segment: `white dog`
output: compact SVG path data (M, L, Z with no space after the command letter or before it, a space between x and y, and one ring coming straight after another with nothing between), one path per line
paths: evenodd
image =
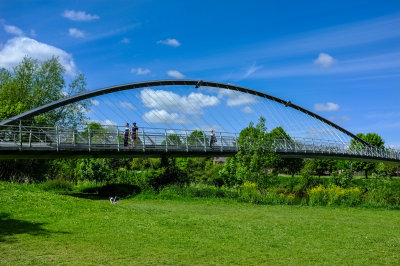
M115 197L110 197L109 199L111 204L118 204L119 203L119 199L116 195Z

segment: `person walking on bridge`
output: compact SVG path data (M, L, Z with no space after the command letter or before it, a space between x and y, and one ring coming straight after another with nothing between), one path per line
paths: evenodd
M136 140L138 136L138 127L136 126L136 122L133 123L133 124L131 136L132 138L132 147L135 148L136 148Z
M213 148L214 145L217 141L215 134L213 130L214 129L211 129L210 140L210 148Z
M126 125L124 133L124 147L128 147L129 135L130 134L129 123L126 123Z

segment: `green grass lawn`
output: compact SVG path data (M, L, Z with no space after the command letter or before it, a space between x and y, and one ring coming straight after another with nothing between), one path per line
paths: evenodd
M72 264L76 265L95 264L138 264L158 264L182 265L195 264L256 265L261 264L308 265L312 264L341 265L381 264L400 265L400 214L398 210L288 206L265 206L239 203L230 200L212 199L184 199L178 200L130 199L123 200L117 205L112 205L106 200L87 199L79 197L45 192L34 186L9 184L0 182L0 265L33 264Z

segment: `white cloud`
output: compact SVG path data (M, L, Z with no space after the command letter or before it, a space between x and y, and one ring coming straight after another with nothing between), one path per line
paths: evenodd
M218 98L222 98L227 97L227 105L230 106L236 106L248 104L252 104L257 103L255 96L249 94L231 90L225 89L220 89L218 94Z
M175 93L168 91L161 90L143 89L140 94L140 97L144 105L149 108L160 109L171 111L179 111L183 113L190 114L199 114L203 113L203 107L215 106L220 103L217 97L213 96L209 96L201 93L191 93L187 96L181 96Z
M110 126L117 126L117 123L113 122L115 121L109 120L108 119L103 121L102 122L101 124L103 125Z
M158 44L162 44L174 47L179 47L181 45L179 41L175 39L170 39L169 37L168 39L162 40L157 41Z
M29 35L33 37L37 37L37 34L35 30L33 29L31 29Z
M23 36L24 34L22 30L15 26L9 25L4 25L4 30L8 33L13 34L19 36Z
M78 38L82 38L86 35L83 32L75 28L70 28L69 31L69 35L72 37Z
M131 103L127 102L120 102L120 106L126 109L133 110L135 110L135 108Z
M150 111L145 113L142 117L145 121L149 123L168 124L187 124L191 122L183 115L181 115L177 113L169 113L165 110L154 109Z
M72 56L63 50L37 41L33 39L25 37L15 37L15 38L8 40L6 44L2 48L0 51L0 67L10 68L19 64L25 56L28 56L41 61L47 60L54 56L58 57L61 64L65 67L67 75L75 75L76 67L74 62Z
M315 104L314 106L314 110L319 111L335 111L339 110L339 105L335 103L329 102L325 103L327 104Z
M332 66L336 61L331 55L324 53L320 53L317 59L315 61L314 59L314 64L318 65L324 68L328 68Z
M62 16L73 21L90 21L94 20L99 19L99 17L98 15L94 15L88 14L84 11L65 10Z
M94 106L99 106L99 104L100 104L98 100L91 100L91 104Z
M124 44L130 43L130 39L128 38L123 38L121 41L121 43L126 43Z
M258 66L255 64L253 64L246 72L243 77L243 78L247 78L248 77L252 74L258 70L262 68L262 66Z
M177 79L181 79L185 77L183 74L176 70L169 70L168 72L167 70L167 75L173 77Z
M250 114L254 112L254 111L251 107L247 106L245 107L241 110L245 113Z
M150 73L151 71L149 69L137 68L132 68L131 71L131 73L133 73L137 75L145 75Z

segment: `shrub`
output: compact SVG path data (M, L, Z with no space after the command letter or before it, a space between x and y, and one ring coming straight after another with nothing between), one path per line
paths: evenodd
M352 171L348 170L344 170L338 174L333 174L331 179L332 183L333 184L338 186L345 187L345 188L350 186L353 178L353 174Z
M329 187L325 187L321 185L319 185L308 190L309 201L309 205L314 206L319 205L323 206L330 205L336 205L353 206L357 205L361 203L361 197L362 193L361 189L357 187L351 188L346 189L339 186L333 185Z
M62 191L66 192L74 190L73 189L73 184L67 181L58 179L54 179L56 180L51 180L47 181L42 185L44 190L49 191L51 190L56 191Z
M367 191L364 196L364 201L366 205L375 206L400 206L400 182L397 180L382 180L378 179L372 180L372 179L367 182L363 181Z

